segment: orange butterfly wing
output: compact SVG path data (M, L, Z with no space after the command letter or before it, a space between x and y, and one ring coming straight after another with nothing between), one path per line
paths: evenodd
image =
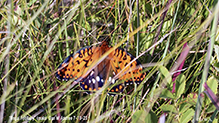
M96 47L90 46L86 47L85 47L75 52L77 53L73 54L72 54L65 59L60 65L58 68L58 71L56 73L56 77L60 80L68 81L70 79L74 78L76 81L79 78L88 71L90 65L94 62L98 60L99 55L97 54L96 53L100 50Z
M110 64L109 59L105 59L94 68L91 69L90 66L93 64L91 63L96 63L103 54L110 49L110 48L107 43L103 42L102 43L102 44L98 46L91 46L85 47L79 50L74 54L72 54L65 59L60 65L58 68L58 70L56 73L56 77L60 80L68 81L70 79L74 78L75 80L79 80L80 78L80 85L82 88L82 89L91 91L94 90L100 89L105 83L106 78L106 74L109 70L109 66Z
M142 72L143 68L141 64L138 60L136 60L131 63L130 62L135 58L132 55L125 51L121 48L117 48L113 54L112 58L114 58L111 61L111 65L116 75L119 80L123 80L125 81L125 85L132 84L133 82L133 81L138 84L141 82L142 82L146 75L147 74Z

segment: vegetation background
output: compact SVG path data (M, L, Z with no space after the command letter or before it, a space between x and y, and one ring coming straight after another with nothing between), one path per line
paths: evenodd
M193 122L218 122L218 117L219 104L217 96L218 92L219 55L218 28L219 2L216 0L198 0L194 1L186 0L141 0L111 0L107 1L101 0L21 0L0 0L0 7L0 87L0 122L50 122L54 121L61 122L147 122L178 122L182 123ZM95 94L89 95L85 94L78 84L72 85L73 81L65 82L58 81L54 75L59 65L67 56L83 47L95 44L101 41L110 35L110 45L116 47L122 47L140 60L147 75L143 82L138 86L134 85L128 86L123 93L117 94L114 96L107 96L104 92L99 95Z

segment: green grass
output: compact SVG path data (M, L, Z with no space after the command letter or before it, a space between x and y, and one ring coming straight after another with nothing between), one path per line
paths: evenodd
M156 122L165 114L166 122L178 122L182 123L193 122L218 122L218 112L208 96L203 93L205 89L202 85L206 82L213 92L217 95L219 78L218 77L219 68L218 15L219 13L217 1L208 0L204 1L199 0L195 1L139 1L138 7L136 1L74 1L68 4L63 1L56 3L53 1L42 1L36 0L28 1L14 1L10 2L3 0L0 3L0 72L0 122L52 122L52 120L67 122L127 122ZM55 73L59 65L67 56L83 47L97 44L110 34L110 45L114 47L121 47L136 57L142 64L147 75L144 80L139 86L133 85L127 87L123 93L116 94L115 96L107 96L106 90L102 90L90 95L86 94L73 80L67 82L56 80ZM177 71L182 72L175 79L173 75ZM172 94L173 84L175 82L175 92ZM57 120L58 115L66 119ZM182 68L178 69L181 64L184 63Z

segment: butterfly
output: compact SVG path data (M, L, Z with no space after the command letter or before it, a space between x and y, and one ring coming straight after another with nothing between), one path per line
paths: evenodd
M138 84L142 82L146 75L146 73L142 72L143 68L141 64L138 60L136 60L131 63L131 62L134 58L131 54L125 51L124 49L120 48L115 49L106 56L98 63L98 61L102 56L103 58L103 54L110 50L113 47L109 46L108 41L102 41L100 45L94 46L88 46L81 49L80 49L73 54L69 56L60 64L56 73L56 76L59 80L66 81L73 79L76 81L78 80L82 89L89 93L91 91L95 91L100 89L108 82L110 82L110 85L114 85L114 86L110 88L109 86L108 91L109 92L122 92L125 86L131 84L134 82ZM119 84L115 84L120 81L121 81Z

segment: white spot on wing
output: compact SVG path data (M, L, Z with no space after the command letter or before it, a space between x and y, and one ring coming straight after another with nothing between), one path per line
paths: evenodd
M94 73L94 71L91 71L90 75L92 76Z
M114 71L113 73L114 77L116 75Z
M109 77L109 81L113 80L111 79L113 78Z
M98 76L96 76L96 80L99 82L100 81L100 77Z
M116 83L115 82L115 79L112 79L112 84Z
M94 79L92 79L92 81L95 85L96 80Z

